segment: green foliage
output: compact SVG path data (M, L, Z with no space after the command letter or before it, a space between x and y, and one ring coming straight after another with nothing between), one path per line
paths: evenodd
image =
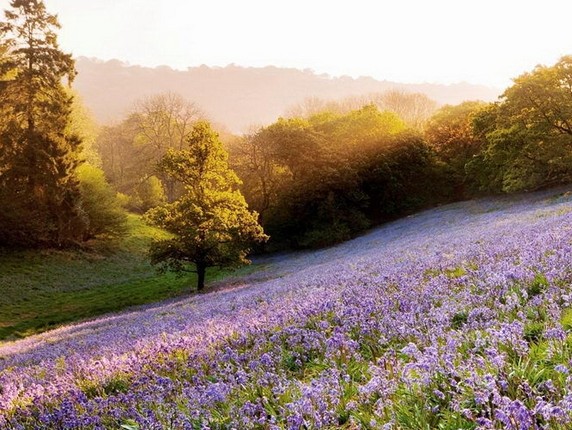
M423 430L439 429L446 430L451 430L472 429L476 428L476 424L465 418L458 412L453 412L446 398L440 399L430 393L430 389L424 390L416 388L408 388L403 386L398 389L396 397L396 404L394 405L396 426L400 429Z
M79 136L82 142L81 149L81 158L91 165L101 168L102 164L101 157L97 151L95 146L97 137L100 129L88 108L84 105L80 96L76 91L66 88L66 90L72 98L72 103L70 115L70 121L69 130L71 134Z
M140 428L138 424L134 421L132 420L128 420L123 424L122 424L120 428L123 430L139 430Z
M527 287L527 294L529 298L536 296L540 294L546 290L548 286L548 281L544 274L540 273L537 273L531 283Z
M572 82L572 57L562 57L553 67L538 66L531 72L523 74L514 80L514 85L506 90L500 102L492 106L476 119L476 128L486 138L486 146L473 163L470 170L478 175L481 188L486 190L508 192L532 190L539 188L572 181L572 94L569 89Z
M368 212L369 217L376 223L397 217L430 205L437 201L445 201L449 196L442 196L443 180L440 172L437 168L435 156L419 134L408 132L402 132L381 143L380 148L375 148L370 152L365 151L360 154L360 167L361 188L369 197L370 202ZM432 184L432 188L426 187L428 183Z
M421 93L410 93L400 90L391 90L374 98L374 103L381 109L393 112L400 118L410 127L419 131L423 129L431 115L437 109L437 103L425 94Z
M156 165L169 149L180 150L184 147L187 138L195 121L202 116L201 111L192 103L187 102L177 94L165 93L151 96L137 102L131 115L117 125L104 127L98 137L95 145L101 156L102 167L113 186L119 191L131 197L130 210L143 212L156 205L158 194L154 195L150 201L140 193L148 192L140 188L150 185L154 187L157 182L147 183L148 178L158 175L166 198L171 203L183 192L176 182L156 169Z
M453 315L453 317L451 321L451 326L455 329L460 329L467 323L468 319L468 313L464 311L457 313Z
M572 308L567 308L562 311L561 322L561 324L564 329L569 332L572 331Z
M142 204L141 210L146 211L154 207L158 206L166 202L166 196L164 191L162 182L156 176L152 176L148 178L138 187L137 192L138 195L141 200Z
M434 149L446 172L448 178L452 185L455 199L461 199L466 197L468 192L467 188L475 189L472 178L466 174L466 166L481 150L483 139L476 134L473 126L475 117L486 105L481 102L465 102L459 105L453 106L447 105L443 107L432 116L425 128L425 137L429 145Z
M185 279L170 273L158 273L149 262L147 252L152 241L170 237L165 231L144 224L139 216L128 215L127 234L112 241L108 239L89 242L92 249L78 251L44 250L0 251L0 287L2 291L0 298L0 339L18 338L51 329L63 324L121 310L129 307L155 302L187 293L189 287L196 279L194 273ZM228 275L229 271L211 270L207 278L212 282ZM247 270L254 270L255 266L249 266Z
M131 383L129 374L118 372L106 377L105 381L91 380L79 380L78 385L83 392L88 398L102 397L104 398L119 393L128 392Z
M375 105L371 104L365 106L360 109L352 111L344 115L333 115L321 114L309 118L310 123L317 132L327 136L329 144L342 145L346 149L350 148L354 149L366 147L388 136L397 134L406 130L406 125L402 119L392 112L386 111L380 111Z
M128 196L135 194L135 190L141 179L142 175L145 175L152 170L152 165L156 160L146 145L140 145L136 142L137 130L137 123L133 117L129 117L117 125L102 127L98 135L95 143L95 147L101 158L102 167L109 182L117 191Z
M82 207L86 214L89 224L84 236L86 239L104 235L116 236L126 233L126 226L127 216L118 199L116 193L106 181L103 171L98 168L86 163L79 167L77 172L80 188L82 200Z
M126 206L130 211L138 213L143 213L166 202L167 200L163 185L160 179L155 176L150 176L136 187L133 195L127 198Z
M375 107L382 112L395 114L400 120L400 122L415 130L421 131L425 124L437 107L437 103L422 93L412 93L402 90L393 89L382 93L371 93L365 96L352 96L339 100L325 100L315 97L307 98L301 103L288 110L288 117L319 118L324 118L344 115L352 111L358 110L362 107L370 105Z
M235 144L232 148L233 164L245 182L242 188L250 205L263 213L262 222L266 231L271 235L274 247L288 246L306 248L326 246L349 239L373 224L419 209L441 198L436 191L442 183L432 152L418 134L407 131L405 123L392 112L380 111L372 104L344 114L330 112L317 113L306 119L298 118L282 119ZM425 185L429 180L437 186L430 191Z
M425 134L428 142L436 151L443 165L443 170L454 184L455 194L460 198L468 197L482 192L489 193L530 191L551 186L572 182L572 94L570 90L572 83L572 56L564 56L553 66L540 66L514 79L514 84L505 91L498 102L487 105L475 102L467 102L454 107L446 106L436 113L428 123Z
M0 104L3 108L0 120L0 189L0 204L7 209L7 214L0 217L0 241L7 244L29 246L68 246L80 240L84 233L87 221L83 215L78 184L75 171L79 163L80 138L70 130L72 99L62 85L62 80L66 77L71 81L75 75L74 64L71 55L63 53L58 47L56 31L59 27L56 17L48 13L42 1L11 1L12 10L5 11L5 21L0 24L0 51L5 53L4 60L0 62ZM20 223L27 216L27 221Z
M544 330L544 324L541 322L529 322L524 328L524 338L528 343L537 342L542 339Z
M161 264L163 268L179 272L185 271L189 263L194 264L198 275L198 290L203 288L206 267L219 266L234 266L248 263L246 255L253 244L267 239L257 221L257 214L248 210L245 200L238 190L239 179L228 166L227 156L217 135L206 122L197 122L188 138L188 149L177 151L169 150L159 164L160 171L184 186L184 194L174 202L150 210L146 216L151 223L168 231L174 237L153 242L150 252L152 264Z

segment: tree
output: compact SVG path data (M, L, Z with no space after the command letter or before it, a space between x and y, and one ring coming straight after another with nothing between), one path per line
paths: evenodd
M307 118L281 119L238 142L233 148L233 161L244 182L242 190L248 202L263 212L262 222L265 229L272 237L272 246L277 247L286 246L300 248L327 246L351 238L372 224L430 204L435 193L434 186L429 189L425 185L435 180L432 152L418 135L407 132L407 125L394 112L380 111L375 105L371 104L343 114L332 112L318 113ZM419 180L419 187L407 183L414 178Z
M262 128L260 131L246 135L234 142L229 148L233 168L238 174L242 182L241 191L249 205L259 214L259 221L262 225L267 211L271 209L275 204L281 189L288 184L291 177L289 171L278 162L276 150L272 144L272 140Z
M131 116L117 125L103 127L97 137L96 143L95 147L101 158L101 164L107 178L112 185L120 192L129 195L134 195L137 187L141 182L142 179L152 174L151 169L148 165L149 153L147 145L140 145L136 144L137 128L137 124L134 117Z
M326 100L315 97L305 99L304 101L286 110L286 117L291 118L300 117L307 118L327 112L339 115L347 114L352 111L357 111L365 106L374 105L381 111L388 111L394 113L411 128L418 130L422 130L426 122L437 108L437 103L426 95L422 93L410 93L403 90L394 89L381 93L372 93L367 95L357 96L352 96L339 100Z
M167 201L161 180L155 176L150 176L138 185L136 188L135 194L131 196L127 208L132 211L135 212L143 213L166 202Z
M104 127L98 137L96 147L101 155L102 167L109 181L122 193L129 195L133 200L137 200L138 188L152 176L158 176L164 189L168 201L173 202L182 191L176 183L156 170L156 165L169 148L180 150L184 145L193 124L203 115L198 107L194 104L173 93L165 93L151 96L136 102L131 114L117 125Z
M425 137L428 143L434 150L442 163L453 186L455 198L460 199L466 197L466 185L472 185L471 177L467 175L466 166L480 153L484 140L474 132L474 121L477 115L487 106L484 102L474 101L468 101L454 106L448 105L444 106L435 113L428 122L425 128Z
M222 267L241 265L249 262L246 258L250 247L257 242L262 242L268 239L257 221L257 213L249 211L243 196L237 189L240 182L238 178L228 165L227 155L217 135L206 122L201 121L196 124L187 138L188 148L181 150L169 149L159 164L159 169L170 178L183 184L184 191L181 197L173 202L150 210L146 215L149 222L168 231L173 238L155 241L150 250L152 264L160 264L165 269L180 272L186 271L189 263L194 264L197 275L197 290L203 290L205 283L205 274L208 267L218 266Z
M88 163L85 163L79 167L77 172L80 184L80 189L82 197L82 206L88 221L88 226L84 233L84 239L86 240L101 236L120 236L126 233L127 229L127 216L125 211L122 207L116 193L106 180L102 170Z
M139 145L146 145L149 149L150 158L148 162L153 168L155 163L163 156L168 148L182 149L193 124L204 115L196 105L187 101L177 94L169 92L148 97L137 102L133 116L136 122L138 133L136 138ZM164 184L168 201L173 201L176 197L177 191L174 183L167 176L160 178Z
M423 93L411 93L401 90L391 90L384 93L376 94L369 96L372 102L382 110L388 110L395 113L411 127L417 130L421 130L426 122L435 111L438 104Z
M204 116L203 112L193 103L187 101L179 95L171 92L168 92L147 97L136 102L135 106L134 115L137 120L141 136L146 142L163 151L167 148L182 149L194 122Z
M475 125L486 142L482 152L471 164L470 169L479 175L481 188L493 191L509 192L531 190L572 181L572 56L562 57L554 66L537 66L533 71L523 74L514 80L514 85L506 90L498 103L492 105L475 117Z
M70 120L70 125L69 129L71 133L80 136L82 144L81 147L81 159L93 166L101 168L102 164L101 156L96 149L96 141L100 132L100 128L89 109L85 105L77 92L71 91L70 93L73 98Z
M5 11L5 22L0 23L0 42L5 53L0 64L0 104L3 108L3 114L0 141L0 152L4 153L0 170L0 199L6 213L0 219L0 239L10 243L34 245L64 246L81 239L87 222L81 207L81 196L75 171L80 163L79 155L81 139L69 130L72 98L65 89L62 82L65 77L70 83L75 76L74 62L69 54L64 53L58 48L56 30L60 27L56 16L49 14L41 0L13 0L11 4L12 10Z

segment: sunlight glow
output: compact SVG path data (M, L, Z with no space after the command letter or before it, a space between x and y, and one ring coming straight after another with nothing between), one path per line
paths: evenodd
M560 0L544 2L520 1L473 0L460 2L452 0L356 1L294 0L289 2L256 0L241 1L219 0L200 1L174 0L159 2L148 0L102 0L94 1L46 0L47 9L58 14L63 27L60 33L60 46L78 56L95 57L106 60L115 58L133 64L148 66L166 65L179 69L200 65L225 66L232 63L244 66L263 66L272 65L311 69L332 75L366 76L395 81L449 83L464 81L502 87L509 85L511 79L540 63L551 64L563 55L572 53L572 40L569 36L568 18L572 13L572 3ZM0 0L0 7L5 8L9 0Z

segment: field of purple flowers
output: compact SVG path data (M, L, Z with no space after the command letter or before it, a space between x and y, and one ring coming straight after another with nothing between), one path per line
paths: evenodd
M572 197L555 190L522 197L489 199L446 206L391 223L351 242L317 252L275 257L259 262L264 268L225 289L72 326L0 346L0 428L5 429L520 429L572 429Z

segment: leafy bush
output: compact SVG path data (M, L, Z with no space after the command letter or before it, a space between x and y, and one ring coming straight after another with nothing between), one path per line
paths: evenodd
M150 176L137 187L137 194L141 201L141 210L144 212L152 208L160 205L166 202L166 197L161 180L155 176Z
M135 192L131 195L127 197L126 207L129 211L137 213L143 213L166 202L167 200L163 185L160 179L155 176L149 176L135 188Z
M88 164L84 164L77 169L77 173L80 183L80 188L82 199L82 205L89 222L85 237L87 239L102 235L106 235L115 236L124 234L126 230L127 215L121 205L121 201L106 180L103 171L98 168Z

